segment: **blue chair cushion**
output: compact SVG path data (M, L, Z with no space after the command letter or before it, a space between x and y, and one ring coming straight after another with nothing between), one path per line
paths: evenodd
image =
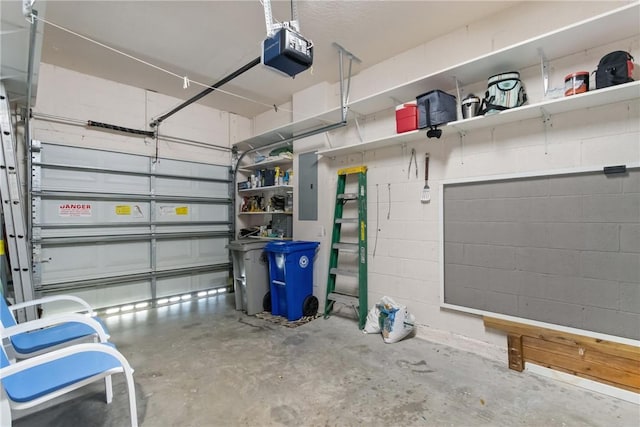
M28 402L58 390L109 370L122 366L118 359L106 353L94 351L87 351L63 357L6 377L1 380L6 392L10 399L16 402ZM110 343L103 343L103 345L115 346Z
M14 348L18 353L27 354L80 338L92 335L96 333L94 329L85 324L76 322L69 322L50 327L17 335L11 337L11 342ZM108 334L107 329L102 320L97 317L92 318L99 322Z
M16 322L9 308L4 296L0 296L0 320L5 328L16 325Z

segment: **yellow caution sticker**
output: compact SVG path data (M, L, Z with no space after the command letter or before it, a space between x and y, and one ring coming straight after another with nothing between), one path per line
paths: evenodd
M2 240L0 240L0 256L4 256L5 254L5 248L4 241Z
M116 215L131 215L132 210L130 205L118 205L116 206L115 207L115 211Z
M176 215L188 215L188 206L180 206L175 208Z

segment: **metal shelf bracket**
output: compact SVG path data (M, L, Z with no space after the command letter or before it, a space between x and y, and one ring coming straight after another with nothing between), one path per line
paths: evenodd
M339 56L340 91L340 95L342 115L342 122L346 121L347 117L349 97L353 62L361 63L361 60L352 53L339 44L335 42L331 44L338 50ZM348 68L348 73L345 83L344 68L344 55L349 59ZM344 88L346 83L346 89Z
M542 120L544 128L545 153L546 154L548 154L548 133L549 129L553 127L551 116L547 110L543 107L539 107L542 115Z
M541 79L543 86L543 96L547 97L549 86L549 62L544 53L543 49L539 48L538 51L540 59L541 75L542 79Z

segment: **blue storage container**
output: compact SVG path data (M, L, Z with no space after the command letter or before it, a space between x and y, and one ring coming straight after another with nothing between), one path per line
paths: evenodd
M274 241L266 245L264 249L269 258L269 267L270 287L272 306L272 314L286 317L290 321L299 319L304 315L317 314L318 300L313 295L313 260L320 242L298 241Z

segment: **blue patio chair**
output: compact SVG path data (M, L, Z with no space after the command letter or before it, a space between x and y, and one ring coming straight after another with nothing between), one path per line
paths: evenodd
M130 410L131 427L138 427L135 387L132 369L122 354L110 343L83 343L69 346L20 361L10 362L4 349L0 349L0 417L3 426L11 427L12 411L31 408L84 386L117 373L124 373L127 385ZM106 402L111 403L113 396L109 380L106 392Z
M92 308L83 300L77 297L68 295L47 297L9 306L4 299L0 297L0 331L9 329L8 339L10 346L7 347L8 355L11 360L31 357L74 343L91 339L95 342L107 342L109 337L106 327L98 317L89 317L94 314ZM19 324L17 323L13 313L18 310L29 307L60 301L71 301L79 305L80 310L72 313L57 314Z

